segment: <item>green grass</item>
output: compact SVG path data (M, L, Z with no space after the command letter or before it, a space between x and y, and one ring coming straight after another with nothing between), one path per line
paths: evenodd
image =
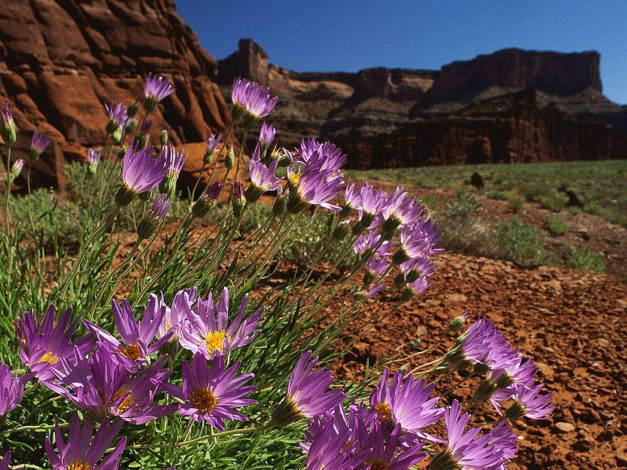
M582 270L590 270L598 272L605 272L605 262L600 254L586 247L574 247L568 244L566 256L563 261L565 266L573 269Z
M559 237L564 235L570 230L568 226L559 216L555 215L548 215L545 221L546 230L547 229L551 235Z
M567 200L563 194L556 191L560 186L565 185L576 193L585 203L584 211L598 215L610 222L627 227L627 160L607 161L554 162L546 163L471 165L464 165L354 171L347 172L353 178L361 178L405 184L409 184L428 189L445 188L470 193L477 191L466 183L474 171L483 175L486 185L485 190L489 197L493 196L502 197L502 192L519 192L527 201L537 201L539 197L544 197L544 203L552 210L558 210L564 207Z

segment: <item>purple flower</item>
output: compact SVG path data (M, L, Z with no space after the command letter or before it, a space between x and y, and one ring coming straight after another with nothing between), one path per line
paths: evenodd
M32 137L30 151L30 155L32 159L37 159L40 155L48 146L52 142L53 141L43 134L35 131Z
M363 254L368 251L376 249L375 254L378 256L389 256L390 254L389 250L391 247L391 242L386 240L379 243L381 240L381 233L375 230L371 230L361 234L355 241L354 248L355 254Z
M444 416L447 435L447 448L434 457L429 468L433 470L441 470L455 468L463 470L470 470L474 468L497 468L502 463L504 451L495 445L499 441L489 434L475 438L481 431L480 427L473 428L465 432L465 427L471 416L467 413L461 414L461 407L456 399L450 408L445 410Z
M209 154L213 154L220 142L223 136L220 134L217 135L213 134L208 138L207 143L207 151Z
M492 370L501 370L517 363L518 359L518 355L511 347L502 333L497 330L491 321L481 318L479 318L468 330L462 337L459 347L454 350L449 356L454 362L467 361Z
M156 334L157 338L162 338L170 333L169 341L178 341L178 332L181 322L186 318L188 313L197 299L197 289L194 285L194 287L176 292L170 308L160 299L160 303L165 310L163 318Z
M422 208L417 202L401 189L397 188L391 196L387 200L383 206L375 222L382 224L382 231L387 234L392 233L400 226L410 225L417 221L423 212Z
M224 187L223 182L216 182L203 191L198 199L192 207L192 214L198 218L203 218L216 203Z
M207 360L202 353L196 353L192 360L191 365L185 360L182 366L183 387L181 392L173 393L185 402L178 405L180 413L197 422L206 421L213 427L220 430L224 430L224 420L247 421L247 417L234 409L247 406L257 402L255 399L243 398L257 388L253 385L243 386L255 376L251 373L235 376L241 365L239 361L229 369L225 369L225 357L221 354L217 354L208 367Z
M270 146L274 139L276 134L276 130L272 124L268 125L264 122L261 127L259 139L259 143L261 147L263 152Z
M158 77L154 75L151 72L146 76L144 88L144 108L148 113L153 111L158 102L159 102L174 92L175 90L171 85L169 79L160 76Z
M233 83L231 96L234 105L233 110L233 118L238 121L245 112L254 120L262 118L266 116L273 110L277 103L278 97L270 98L270 88L264 88L260 85L239 77Z
M0 108L0 132L3 138L5 144L13 144L16 140L16 133L11 104L5 101Z
M159 194L155 199L149 212L149 217L158 220L164 220L171 207L171 204L168 200L168 196L165 194Z
M366 457L372 449L361 449L360 443L357 436L367 435L367 431L355 407L351 406L348 419L341 405L338 405L333 411L329 411L322 417L314 419L308 422L309 430L304 432L308 443L300 443L301 448L308 454L306 468L314 470L326 469L349 470L360 468Z
M0 459L0 470L9 470L9 466L11 458L11 452L7 452L2 459L1 461Z
M87 320L82 320L87 329L96 336L100 344L105 345L115 356L120 363L130 371L135 371L155 352L169 339L167 335L151 344L156 334L165 313L165 308L153 293L148 298L142 321L138 324L133 313L132 308L128 301L124 299L121 306L112 300L112 307L113 319L122 339L120 341L103 329Z
M511 397L516 402L505 412L505 416L512 420L518 419L522 416L536 420L540 420L545 419L552 412L554 408L550 401L552 396L551 393L539 396L539 394L542 389L542 385L537 385L533 388L522 385L514 385L512 390Z
M77 413L71 417L67 443L64 442L58 422L55 427L55 446L58 452L54 451L50 438L46 436L46 453L53 469L58 470L117 470L120 462L120 457L126 447L126 436L121 439L110 454L98 466L97 463L118 434L124 422L119 421L111 425L106 421L101 424L92 441L93 423L89 416L82 427Z
M524 362L522 357L518 356L515 362L506 366L504 369L500 369L489 371L488 378L497 385L498 389L495 391L490 400L495 409L500 413L500 403L508 400L514 392L513 389L515 385L522 385L526 387L532 387L535 381L538 368L534 365L530 359Z
M366 294L366 298L371 299L375 297L379 294L386 289L385 283L383 282L379 282L379 283L375 285L368 290Z
M96 166L99 162L101 159L102 154L99 150L95 149L89 149L88 153L87 154L87 159L90 165L92 165Z
M70 366L65 358L63 361L70 372L60 380L64 386L55 384L49 385L51 389L70 400L79 408L87 411L99 421L111 416L116 416L133 424L143 424L153 419L173 413L177 409L175 405L153 405L154 397L167 386L167 380L171 373L169 369L160 369L167 357L163 356L133 377L127 368L118 362L111 351L105 348L100 348L86 359L76 348L74 352L75 365Z
M507 462L511 461L516 457L518 440L510 425L505 421L500 421L488 434L489 436L488 445L501 450L503 460ZM498 468L501 469L506 469L504 465Z
M304 163L309 170L315 170L321 172L328 172L337 176L342 176L339 172L340 168L343 167L347 160L347 156L342 153L341 149L334 144L328 141L322 143L318 142L316 138L310 138L301 140L301 148L295 150L297 158Z
M361 190L355 189L355 185L356 184L352 183L346 186L344 195L345 203L344 207L351 209L361 209Z
M427 386L424 380L414 381L411 372L406 378L403 371L396 371L388 387L389 370L386 368L377 387L373 390L370 396L370 406L380 417L381 421L389 421L393 425L400 425L404 431L412 433L425 437L421 430L426 427L432 425L440 419L445 410L436 407L440 397L429 398L434 389L434 384Z
M291 186L290 191L290 196L287 206L289 211L296 214L311 205L319 205L330 210L338 211L342 209L336 205L330 204L330 201L337 197L344 187L344 183L341 174L338 174L336 170L324 170L320 171L317 167L310 167L306 166L301 170L302 166L294 162L288 168L288 181Z
M12 374L10 368L0 362L0 421L21 402L24 390L24 386L32 377L32 373L20 378L16 375L18 373Z
M260 148L258 147L250 161L249 168L249 173L251 180L251 186L247 189L246 196L249 201L252 202L256 201L262 194L268 191L276 191L280 185L281 180L277 177L275 175L278 163L277 159L273 160L268 167L263 164L259 158L259 155L257 151Z
M322 415L342 403L346 396L341 390L327 390L333 379L331 371L324 369L313 371L319 357L311 358L313 352L307 351L300 357L293 370L289 379L286 399L274 410L271 423L277 426L284 426L303 417L311 418Z
M128 205L132 200L136 194L151 190L157 186L164 179L165 161L163 158L153 159L154 147L150 146L144 149L134 150L132 145L127 151L124 157L122 173L123 179L123 186L116 197L116 202L121 206Z
M104 106L109 117L109 121L106 130L110 134L118 130L123 126L124 126L128 118L127 114L126 109L121 103L116 103L112 102L110 105L104 104Z
M12 181L19 176L25 164L25 163L24 159L19 159L14 162L13 163L10 172L10 181Z
M365 458L365 469L370 470L388 469L389 470L406 470L425 458L426 454L422 450L424 444L417 440L408 441L403 439L401 426L397 424L389 434L382 424L377 422L373 422L368 431L368 435L362 435L360 439L360 443L362 447L367 447L371 449ZM405 446L403 453L397 451ZM411 442L411 446L407 447L407 442Z
M22 362L31 369L35 376L42 382L47 382L53 379L58 375L63 375L66 371L60 361L72 354L73 350L76 346L83 355L88 353L93 347L93 339L89 336L83 336L72 345L71 338L77 326L77 322L71 322L72 316L72 308L68 309L58 320L55 325L55 307L50 305L42 319L36 320L32 310L22 314L16 322L17 333L21 344L20 357Z
M262 308L255 311L244 320L244 316L248 302L248 294L243 297L238 314L232 322L228 325L229 295L228 288L222 291L217 307L214 303L211 292L207 300L199 299L193 308L187 308L187 315L180 324L178 332L181 346L191 351L195 354L200 352L209 360L218 353L227 354L234 349L250 344L261 331L255 331L261 320ZM185 309L185 304L180 306Z
M395 263L400 264L410 259L426 257L443 251L444 250L433 248L439 239L437 228L430 220L420 219L410 225L405 225L400 234L400 240L401 246L398 252L394 256Z
M165 162L165 172L166 176L170 175L174 175L178 177L186 161L188 156L184 152L184 150L180 150L177 154L175 147L168 145L161 148L161 157Z
M380 189L375 189L370 183L364 183L360 190L360 201L361 205L360 212L360 218L363 222L364 226L369 227L372 222L382 209L382 208L386 206L389 195Z

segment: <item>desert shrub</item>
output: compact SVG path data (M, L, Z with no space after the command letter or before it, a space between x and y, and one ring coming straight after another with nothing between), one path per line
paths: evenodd
M498 248L494 242L494 238L491 234L491 227L479 221L475 214L481 203L474 197L461 195L456 199L446 203L444 212L439 214L436 218L441 234L441 244L450 250L481 256L495 257L498 253Z
M540 195L534 200L537 202L544 208L552 211L557 212L565 208L568 202L568 197L560 193L555 192L547 195Z
M582 208L574 206L568 208L568 211L573 214L576 215L582 214L584 212Z
M579 270L592 270L600 273L605 271L605 264L602 255L587 247L583 247L568 245L566 255L562 263L567 267Z
M512 211L516 213L520 211L524 206L524 202L522 198L521 198L517 196L511 195L508 199L508 206Z
M522 266L532 266L550 261L550 254L543 249L544 240L534 227L524 224L518 217L514 217L506 221L495 223L496 236L504 251L504 258L513 261Z
M553 190L548 184L544 183L533 183L524 185L520 188L520 192L524 197L526 201L536 202L540 196L547 196L551 194Z
M568 226L559 216L555 215L548 215L545 221L545 226L551 235L556 236L562 236L566 234L569 230Z
M508 200L510 196L509 192L508 191L500 190L491 190L486 193L487 195L490 199L499 200Z

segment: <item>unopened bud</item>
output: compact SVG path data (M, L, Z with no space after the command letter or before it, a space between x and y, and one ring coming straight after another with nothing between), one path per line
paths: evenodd
M117 121L113 119L109 120L106 126L106 131L108 134L112 134L116 131L119 130L120 123Z
M452 320L451 321L448 326L448 330L452 332L458 330L463 327L463 326L465 322L465 316L461 315L456 317Z
M363 280L363 284L366 285L370 284L374 279L374 275L371 271L367 270L366 269Z
M476 391L472 399L481 402L485 401L492 397L497 388L495 383L488 379L487 379L481 382Z
M137 113L140 107L139 103L133 100L128 106L126 111L127 115L129 118L133 118Z
M160 136L160 142L161 146L163 146L167 145L168 141L168 133L165 129L161 131Z
M124 129L127 134L131 134L137 129L138 125L137 121L135 120L131 120L126 124Z
M212 160L213 155L213 151L206 151L204 155L203 156L203 163L206 165L210 164Z
M225 159L225 167L229 170L234 168L235 160L235 154L232 145L229 145L228 148Z
M334 230L332 235L333 239L337 240L341 240L345 238L349 231L349 230L346 224L340 224Z
M363 291L358 291L353 294L353 298L357 300L363 300L367 299L367 292Z
M122 160L124 157L128 149L126 145L123 145L118 151L117 155L118 159Z
M25 162L23 159L19 159L15 161L11 167L9 177L9 182L13 182L20 174L24 166Z
M383 240L388 240L392 238L397 228L399 227L400 223L399 221L393 218L387 218L382 225L381 236Z
M407 283L412 283L416 281L421 277L421 273L419 271L414 268L413 268L406 274L405 279Z
M112 138L114 142L115 143L117 144L121 142L122 138L122 133L120 129L118 127L112 134Z
M346 218L350 215L352 211L352 207L349 205L347 204L343 206L339 214L340 219L342 219Z

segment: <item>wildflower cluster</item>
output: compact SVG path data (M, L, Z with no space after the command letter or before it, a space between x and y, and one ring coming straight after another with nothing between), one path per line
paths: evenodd
M188 189L186 213L165 229L168 215L181 203L179 178L188 158L185 150L169 145L165 129L154 142L150 136L158 103L175 91L169 79L148 74L141 96L129 104L105 103L104 147L88 150L83 176L92 195L84 221L78 221L79 242L75 254L53 244L56 269L50 269L44 248L37 246L34 217L29 208L33 249L20 245L22 225L13 222L11 188L25 165L24 160L11 161L11 147L17 136L10 104L0 107L0 129L8 153L3 161L8 172L0 246L0 276L1 334L10 340L0 346L0 434L20 436L27 443L15 446L16 438L2 442L0 469L9 468L9 460L46 459L53 469L78 470L132 468L204 468L209 455L227 469L249 465L256 449L264 448L264 469L282 459L290 468L376 470L403 470L419 464L435 470L462 468L501 469L516 457L516 439L510 423L518 418L545 419L553 408L536 379L537 368L517 352L488 319L480 318L460 335L447 353L413 371L384 369L378 383L334 384L332 371L326 368L343 330L356 325L363 306L378 301L382 316L391 312L393 301L405 302L426 290L437 268L432 258L440 252L438 231L418 201L399 187L390 194L367 183L348 183L342 171L348 157L335 144L308 137L292 150L272 146L278 130L264 120L278 103L267 87L237 78L232 87L232 120L225 134L210 135L195 184ZM276 256L295 224L315 212L327 218L327 232L308 267L274 279L272 273L282 271ZM437 378L471 368L465 377L478 383L468 400L437 390ZM240 120L243 126L243 141L262 122L249 162L231 135ZM51 140L36 131L32 139L26 180L30 197L30 164L42 157ZM471 426L470 407L486 404L497 417L493 423ZM272 207L256 228L246 227L246 218L264 203ZM441 338L462 329L469 316L454 318ZM335 245L342 254L332 263L320 263ZM130 229L134 232L129 246L115 233ZM239 164L247 164L249 181L240 179ZM214 181L218 161L224 162L225 173ZM344 300L336 313L332 302L341 292ZM30 430L51 431L45 437Z

